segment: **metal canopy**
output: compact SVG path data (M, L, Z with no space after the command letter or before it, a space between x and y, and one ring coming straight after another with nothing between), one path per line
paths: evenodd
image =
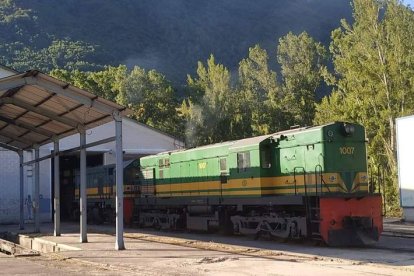
M39 146L54 142L54 165L55 180L54 205L55 209L54 218L54 235L59 236L60 232L59 157L59 139L76 133L80 133L80 173L81 177L80 186L80 242L87 242L87 213L86 184L86 137L85 131L113 120L115 121L115 137L111 138L116 142L116 236L115 249L120 250L125 249L123 239L123 171L122 162L123 158L122 141L122 117L128 114L129 110L115 103L106 100L35 70L31 70L24 73L16 74L0 79L0 147L17 152L20 158L20 229L24 228L23 205L23 151L34 149L35 157L34 162L35 166L34 175L34 195L33 206L34 210L35 232L40 232L39 204L40 200L39 193L39 162L44 159L39 157ZM108 139L104 139L90 144L106 143ZM44 157L51 158L52 154Z
M130 112L127 109L115 103L104 99L49 76L36 70L32 70L0 79L0 144L23 150L33 149L35 145L43 145L84 130L98 126L113 120L113 116L123 116Z

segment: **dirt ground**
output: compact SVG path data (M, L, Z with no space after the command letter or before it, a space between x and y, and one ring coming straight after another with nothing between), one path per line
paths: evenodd
M111 233L113 227L89 227L88 243L79 244L79 234L71 229L60 237L44 234L40 238L55 242L66 244L81 249L54 253L43 254L38 257L16 258L0 254L0 274L11 275L29 274L34 275L77 275L81 274L96 275L284 275L406 275L414 275L414 239L395 237L384 237L375 247L359 248L332 248L305 243L282 242L261 239L257 240L247 237L207 234L157 231L137 229L127 229L125 236L125 243L127 250L117 252L114 248L114 237Z

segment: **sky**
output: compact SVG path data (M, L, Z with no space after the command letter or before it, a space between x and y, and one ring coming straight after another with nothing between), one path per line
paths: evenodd
M403 3L407 4L405 5L410 5L411 8L414 9L414 0L403 0Z

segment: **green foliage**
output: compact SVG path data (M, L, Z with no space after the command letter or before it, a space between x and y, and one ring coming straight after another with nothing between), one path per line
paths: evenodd
M116 101L116 98L120 92L120 88L122 83L127 75L127 70L126 66L122 65L117 67L109 66L105 66L104 70L94 72L86 71L74 70L70 71L63 69L56 69L51 71L50 75L57 78L69 83L75 86L95 94L96 95L107 99L111 101Z
M0 23L5 24L9 24L23 18L26 19L30 17L30 14L31 10L29 9L23 9L20 7L16 6L16 4L11 0L0 0Z
M0 62L17 70L23 71L34 68L44 72L48 72L54 69L79 70L90 70L99 68L94 61L97 47L86 42L73 40L66 37L62 38L43 32L42 27L38 23L38 17L34 15L33 11L29 9L24 9L14 1L10 0L0 1L0 31L2 35L0 38Z
M387 173L387 185L385 190L390 209L394 213L398 212L398 195L396 181L396 155L395 132L395 118L409 114L414 111L414 54L412 50L414 45L414 37L406 35L414 32L414 13L396 0L378 1L355 0L353 4L354 12L354 21L352 25L343 20L342 27L333 31L330 49L333 56L335 74L329 77L334 88L332 95L325 99L317 108L316 123L323 123L329 120L338 119L358 122L366 126L367 134L369 141L368 147L371 167L375 171L385 166Z
M67 39L63 40L53 40L49 46L41 49L34 49L26 46L22 48L14 50L15 55L7 64L17 70L23 70L35 68L44 72L48 72L54 69L77 70L84 70L95 69L96 65L87 61L95 53L95 47L86 43L78 41L71 41Z
M281 91L277 82L276 73L269 68L268 62L269 58L267 52L258 45L249 49L249 56L239 63L239 99L241 100L239 104L239 112L243 126L248 127L243 137L254 135L262 135L281 130L287 127L285 118L286 112L283 108L281 97Z
M134 111L133 117L139 121L163 131L177 136L181 136L183 123L176 110L178 104L175 97L173 88L163 75L154 70L146 71L140 67L135 67L119 85L120 91L116 98L117 102L130 108Z
M191 92L190 99L184 102L180 111L182 116L187 119L186 135L188 144L192 146L223 141L237 137L237 128L234 116L238 99L235 91L231 85L230 73L227 68L220 64L216 64L214 56L212 54L207 61L207 66L200 62L198 63L197 74L197 79L188 75L188 85Z
M206 66L199 61L197 71L197 79L188 75L188 86L191 92L189 98L183 104L180 110L182 115L187 121L187 128L186 135L191 145L198 145L271 133L285 129L294 124L311 125L314 114L315 93L322 83L322 74L325 69L323 64L326 54L324 48L305 33L298 36L290 34L280 40L278 59L282 66L283 88L278 85L276 73L269 68L267 52L258 45L249 49L249 56L239 63L239 76L237 85L233 87L228 69L222 65L215 62L214 56L210 56Z
M283 81L283 92L285 99L285 104L287 105L292 116L292 124L305 125L309 126L313 124L313 120L315 112L315 107L317 90L321 88L323 77L323 73L326 69L325 65L326 59L326 51L323 45L317 42L305 32L300 33L302 34L296 35L289 33L280 39L277 51L277 59L281 66L281 73Z

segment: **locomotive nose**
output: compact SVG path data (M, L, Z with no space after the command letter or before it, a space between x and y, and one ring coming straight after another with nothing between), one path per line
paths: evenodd
M340 173L342 180L343 180L348 192L351 192L353 187L354 179L355 181L356 172L348 171L346 172L342 172Z

